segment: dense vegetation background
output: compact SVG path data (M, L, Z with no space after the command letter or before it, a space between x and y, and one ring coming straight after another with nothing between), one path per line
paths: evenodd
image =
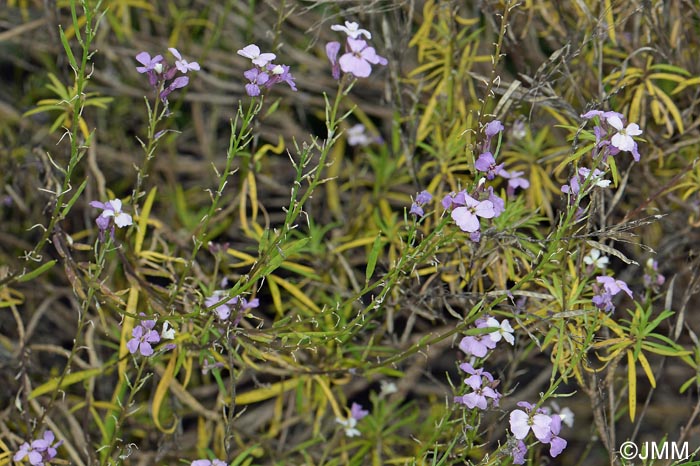
M699 344L700 146L700 4L691 0L464 1L454 0L275 0L59 1L6 0L0 16L0 463L97 465L344 464L694 464L691 458L628 459L620 445L669 442L700 449ZM376 53L368 78L348 71L346 58L335 80L327 43L352 44L337 25L357 22ZM240 51L251 43L290 69L294 85L251 80L249 71L287 77ZM548 419L544 434L520 430ZM556 436L568 442L562 452L552 452Z

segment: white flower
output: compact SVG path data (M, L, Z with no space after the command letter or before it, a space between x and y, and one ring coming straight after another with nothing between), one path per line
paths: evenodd
M114 217L114 223L120 228L130 225L132 225L132 217L128 214L121 211L122 203L120 199L116 199L106 202L110 206L104 210L101 216L106 217Z
M335 31L341 31L346 33L350 38L355 39L361 35L364 35L368 40L371 39L371 33L364 29L360 29L358 23L354 22L345 21L345 25L332 25L331 29Z
M569 407L565 407L561 409L557 403L554 400L552 403L552 407L559 416L562 422L570 428L572 428L574 424L574 420L575 416L573 412Z
M369 145L372 141L368 136L365 131L365 126L361 124L357 124L350 128L346 131L347 141L350 146L365 146Z
M397 392L398 390L396 384L392 382L388 382L384 380L380 380L380 396L386 396Z
M610 185L611 181L603 178L605 176L605 172L594 168L593 173L591 178L595 186L606 188ZM591 172L591 170L584 167L579 168L579 173L584 179L588 177Z
M171 340L175 338L175 330L169 326L169 322L165 321L161 332L161 338L164 339Z
M507 319L505 319L500 323L494 318L488 318L484 326L487 327L497 327L500 329L488 335L492 341L497 342L504 338L509 344L514 345L514 338L513 334L514 330L510 325Z
M260 50L258 46L254 44L250 44L242 49L237 51L238 54L244 57L251 59L252 63L259 67L263 67L276 58L276 55L272 53L260 53Z
M344 427L346 435L349 437L360 436L361 432L354 427L357 425L357 421L354 417L347 418L349 419L336 418L336 422L340 424Z
M611 139L611 144L615 147L622 151L632 152L635 146L635 142L632 136L637 136L642 134L642 131L636 123L630 123L626 128L624 127L621 119L616 115L612 115L607 118L607 122L618 131Z
M592 249L583 259L584 263L595 268L600 269L606 269L609 262L608 257L601 255L601 252L597 249Z

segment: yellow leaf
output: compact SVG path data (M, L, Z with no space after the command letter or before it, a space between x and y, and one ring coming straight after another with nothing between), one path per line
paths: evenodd
M118 369L119 379L124 381L128 360L127 355L129 351L126 345L131 336L134 324L134 318L130 316L137 314L138 295L138 289L136 286L132 286L129 291L129 295L127 300L126 315L124 316L120 340L119 358Z
M148 219L156 195L157 187L154 186L149 193L145 201L139 217L138 226L134 244L134 252L138 255L141 251L146 232Z
M103 372L104 368L96 368L67 374L64 378L58 377L54 378L34 389L29 395L29 399L33 399L37 397L69 386L95 376L99 375Z
M172 434L175 430L177 428L178 422L175 420L170 428L165 428L161 425L160 418L160 409L163 401L168 391L170 384L174 378L178 351L176 346L171 355L169 362L156 389L152 403L152 416L155 426L161 431L168 434Z
M649 363L644 353L640 351L638 357L638 359L652 387L652 388L656 388L656 381Z
M309 309L318 313L322 310L307 296L296 286L285 280L281 278L274 275L269 275L268 280L274 281L280 286L285 289L293 296L298 300L309 308Z
M250 404L266 400L280 395L296 387L300 379L298 378L292 378L279 382L238 395L235 398L235 404L242 405Z
M629 408L630 420L634 421L636 413L636 387L637 383L636 378L636 369L633 352L630 350L627 351L628 367L628 390Z

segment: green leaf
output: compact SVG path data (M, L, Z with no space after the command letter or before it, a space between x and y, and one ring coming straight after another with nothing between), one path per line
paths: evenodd
M17 280L19 282L26 282L31 280L51 269L57 262L56 260L52 260L48 262L43 264L37 268L30 272L24 274L18 277Z
M381 249L382 245L382 236L378 234L373 244L372 248L368 257L368 261L366 269L366 283L368 283L374 272L376 265L379 253Z

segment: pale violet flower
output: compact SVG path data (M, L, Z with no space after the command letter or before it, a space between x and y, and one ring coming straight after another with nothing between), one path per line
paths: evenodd
M175 64L177 69L182 73L186 73L191 70L196 71L200 70L200 65L196 62L189 62L181 57L181 55L177 49L173 48L169 48L170 53L176 58Z
M260 53L260 50L258 46L254 44L250 44L242 49L237 51L238 54L244 57L251 59L252 63L259 67L263 67L276 58L276 55L272 53Z
M133 224L132 216L122 211L122 202L118 198L104 203L97 201L90 202L90 205L97 208L102 208L103 212L100 216L106 219L113 218L117 227L121 228Z
M216 459L212 460L204 459L200 459L192 462L190 466L227 466L227 463L221 460Z
M595 279L598 283L602 284L606 292L613 296L617 295L621 291L625 292L630 298L633 298L633 294L626 283L624 281L615 279L615 278L608 276L599 276Z
M368 40L371 39L371 33L364 29L359 28L359 24L357 22L353 22L345 21L345 25L332 25L330 30L337 31L341 31L346 33L349 37L353 39L357 39L360 35L364 35Z
M356 77L365 78L371 74L372 70L371 64L378 65L376 64L385 65L388 63L387 59L378 55L373 47L369 46L367 42L361 39L357 39L347 38L348 52L341 56L338 61L341 70L346 73L350 73Z
M636 144L632 136L637 136L642 134L642 131L636 123L631 123L625 128L621 119L618 115L611 115L606 119L609 124L618 131L611 139L611 144L615 147L622 151L633 152Z
M609 261L608 257L600 254L602 253L597 249L593 249L582 259L585 264L597 269L606 269L608 265Z
M511 412L509 419L510 429L516 439L524 440L531 428L537 439L544 443L548 443L551 437L551 429L552 418L547 415L539 413L528 413L522 410L518 409Z
M456 208L452 211L451 216L459 228L463 231L472 233L480 229L480 223L478 217L487 218L493 218L496 214L493 203L490 200L478 201L467 194L463 194L464 205Z

